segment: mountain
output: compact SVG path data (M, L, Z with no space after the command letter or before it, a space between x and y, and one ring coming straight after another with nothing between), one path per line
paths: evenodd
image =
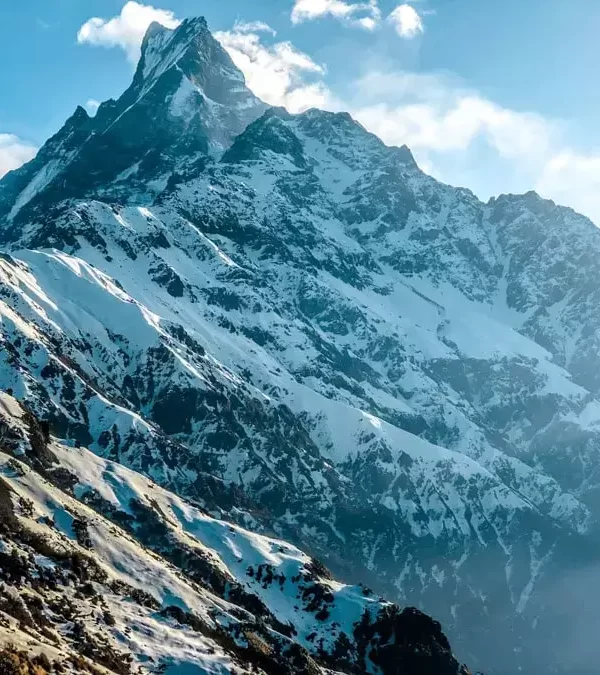
M243 78L201 20L189 20L174 31L151 26L132 85L119 100L103 104L93 119L80 109L30 163L0 181L0 386L47 424L59 444L87 446L99 459L86 455L81 463L115 462L215 517L264 536L285 540L322 562L348 584L363 583L403 606L413 605L439 619L460 659L492 675L535 673L586 675L597 672L592 640L600 618L589 591L599 580L600 396L596 267L600 261L600 233L588 219L534 194L504 195L485 204L467 190L444 185L420 171L408 148L388 147L347 115L313 110L297 115L261 104L245 87ZM91 505L110 516L103 501Z

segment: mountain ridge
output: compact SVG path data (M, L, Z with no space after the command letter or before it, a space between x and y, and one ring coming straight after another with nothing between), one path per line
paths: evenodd
M7 216L9 221L27 219L27 210L19 218L19 212L26 206L35 213L36 200L40 209L45 208L58 198L77 198L99 189L123 175L132 176L141 172L146 186L159 178L156 173L161 163L168 165L182 156L192 162L215 148L226 145L266 108L245 86L244 78L227 53L212 36L204 19L184 21L175 29L151 27L144 40L141 59L131 85L119 99L102 102L93 118L80 106L63 129L57 133L32 161L3 180L4 189L0 194L0 217ZM69 152L69 141L74 141L77 152ZM110 156L110 162L102 162L100 157ZM44 161L46 154L56 161Z

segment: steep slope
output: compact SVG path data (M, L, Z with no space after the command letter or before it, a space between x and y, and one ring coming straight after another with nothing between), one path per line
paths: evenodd
M346 115L312 110L297 116L266 108L242 87L243 80L201 21L190 21L174 32L152 26L132 86L118 102L105 104L93 121L78 112L32 162L0 182L0 237L7 251L0 260L0 385L31 406L60 437L89 446L95 454L138 471L169 490L243 526L289 540L322 559L347 581L365 581L385 595L427 610L443 621L460 656L489 673L593 673L594 661L575 658L573 647L584 626L599 615L582 615L578 594L557 594L564 581L598 566L598 462L600 407L593 366L596 335L594 265L600 258L599 232L586 219L533 195L503 197L484 205L470 191L444 186L421 172L407 148L389 148Z
M339 672L405 673L468 674L453 658L438 624L415 610L403 610L375 598L368 589L345 586L334 581L324 567L285 542L264 538L210 516L133 472L94 456L87 450L65 446L48 437L42 426L11 397L0 393L0 501L3 517L0 526L0 639L20 637L25 654L46 654L41 664L63 663L74 672L87 672L85 665L90 663L114 673L194 672L201 673L318 673Z

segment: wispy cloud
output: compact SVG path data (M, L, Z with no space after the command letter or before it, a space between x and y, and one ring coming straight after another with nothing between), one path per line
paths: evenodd
M262 21L251 21L247 22L238 20L234 25L233 31L241 33L268 33L275 37L278 33L269 25Z
M180 23L171 10L160 9L133 1L128 1L123 7L119 15L108 19L96 17L91 18L81 26L77 37L79 44L88 44L105 47L117 47L123 49L131 62L136 63L140 55L140 45L147 30L151 23L158 22L169 28L174 28Z
M329 16L342 21L351 26L362 28L369 31L373 31L382 26L384 22L382 13L377 0L369 0L365 2L349 2L345 0L295 0L291 16L292 22L296 24ZM411 4L405 3L396 7L389 15L386 20L395 30L399 36L405 39L410 39L424 32L424 25L422 16Z
M237 24L232 31L219 32L214 35L229 53L235 63L245 75L248 86L263 100L272 105L283 106L294 112L325 105L329 93L323 82L319 78L324 75L325 69L305 53L297 49L289 42L276 42L269 44L264 43L259 32L253 32L249 28L253 24ZM267 25L261 24L260 32L275 34Z
M580 153L568 148L562 150L550 157L544 166L535 187L538 192L544 196L550 197L559 203L568 204L592 218L600 228L600 152L593 154Z
M373 71L355 82L354 112L358 119L390 143L399 144L408 143L413 148L443 153L467 150L476 140L483 140L504 158L537 158L546 156L551 145L551 139L556 130L553 124L537 114L510 110L441 75Z
M344 0L296 0L292 11L291 18L293 23L299 23L328 16L345 21L352 25L368 30L372 30L376 28L381 18L381 12L378 5L377 0L371 0L367 2L348 2Z
M38 148L12 134L0 133L0 178L10 171L18 168L36 155Z

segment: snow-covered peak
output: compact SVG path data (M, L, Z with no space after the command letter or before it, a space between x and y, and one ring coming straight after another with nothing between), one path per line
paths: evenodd
M153 22L148 29L142 43L141 56L134 81L154 79L174 65L192 45L195 41L197 46L202 42L208 42L213 39L204 18L187 19L175 29L170 29L157 22Z
M231 106L243 111L250 121L258 116L266 107L246 86L244 75L234 64L229 55L211 33L204 18L185 19L176 29L169 29L157 23L151 24L143 41L141 56L133 83L133 88L136 92L147 91L166 73L174 69L188 81L183 86L191 85L198 95L220 106ZM252 109L258 111L253 115ZM237 133L244 129L236 129Z
M143 201L154 197L165 188L171 176L204 157L223 152L246 127L263 114L268 106L257 98L246 86L244 77L219 42L212 36L205 19L186 19L174 31L154 22L150 27L143 42L141 59L131 85L118 100L103 102L92 120L82 108L78 108L59 133L44 146L35 161L0 183L0 218L25 220L28 212L36 208L41 217L46 217L49 205L57 202L59 198L108 196Z

